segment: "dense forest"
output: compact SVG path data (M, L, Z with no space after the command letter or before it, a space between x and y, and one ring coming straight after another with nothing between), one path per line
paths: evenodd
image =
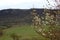
M2 27L3 25L3 27L7 26L11 27L9 26L16 25L29 24L33 23L32 22L31 19L32 21L32 17L31 13L33 9L3 9L5 10L0 10L0 27ZM44 10L45 9L36 9L36 11L41 17L42 15L42 14Z

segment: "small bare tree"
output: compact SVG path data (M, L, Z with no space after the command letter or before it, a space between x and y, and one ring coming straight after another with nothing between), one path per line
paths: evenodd
M0 29L0 38L3 34L3 29Z

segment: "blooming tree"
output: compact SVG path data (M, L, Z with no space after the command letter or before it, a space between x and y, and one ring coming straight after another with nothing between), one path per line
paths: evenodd
M51 40L60 40L60 26L58 26L56 25L56 17L58 17L56 16L57 14L59 15L58 13L60 12L59 10L58 11L51 11L52 10L46 9L44 10L44 13L45 13L45 21L44 21L46 25L43 26L43 24L41 24L42 22L41 18L39 18L40 16L39 17L37 13L35 13L34 12L32 13L34 17L33 17L33 23L34 23L35 28L37 29L35 31L39 34L47 38L50 38ZM52 9L54 7L54 9L60 9L60 0L54 0L55 3L54 6L50 4L50 1L49 0L46 0L48 2L48 5L50 5L51 6L50 9ZM53 14L53 13L55 13ZM35 11L36 12L36 11ZM54 15L55 14L55 15Z
M51 6L50 8L53 8L54 6L54 9L60 9L60 0L52 0L54 3L54 5L51 4L49 0L45 0L49 3L47 4Z

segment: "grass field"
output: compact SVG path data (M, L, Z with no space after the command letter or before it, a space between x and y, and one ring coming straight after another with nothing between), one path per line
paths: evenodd
M35 32L32 26L28 25L23 25L25 26L15 26L4 30L4 34L1 38L0 36L0 40L14 40L11 38L11 34L15 33L16 34L19 36L19 40L50 40L48 39L43 37Z

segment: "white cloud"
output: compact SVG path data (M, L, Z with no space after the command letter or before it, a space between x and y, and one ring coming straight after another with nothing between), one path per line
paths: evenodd
M28 8L32 8L34 3L34 7L37 8L42 8L44 4L46 8L47 1L46 3L46 0L0 0L0 9L11 8L23 8L21 9ZM50 1L51 1L52 0L50 0Z

